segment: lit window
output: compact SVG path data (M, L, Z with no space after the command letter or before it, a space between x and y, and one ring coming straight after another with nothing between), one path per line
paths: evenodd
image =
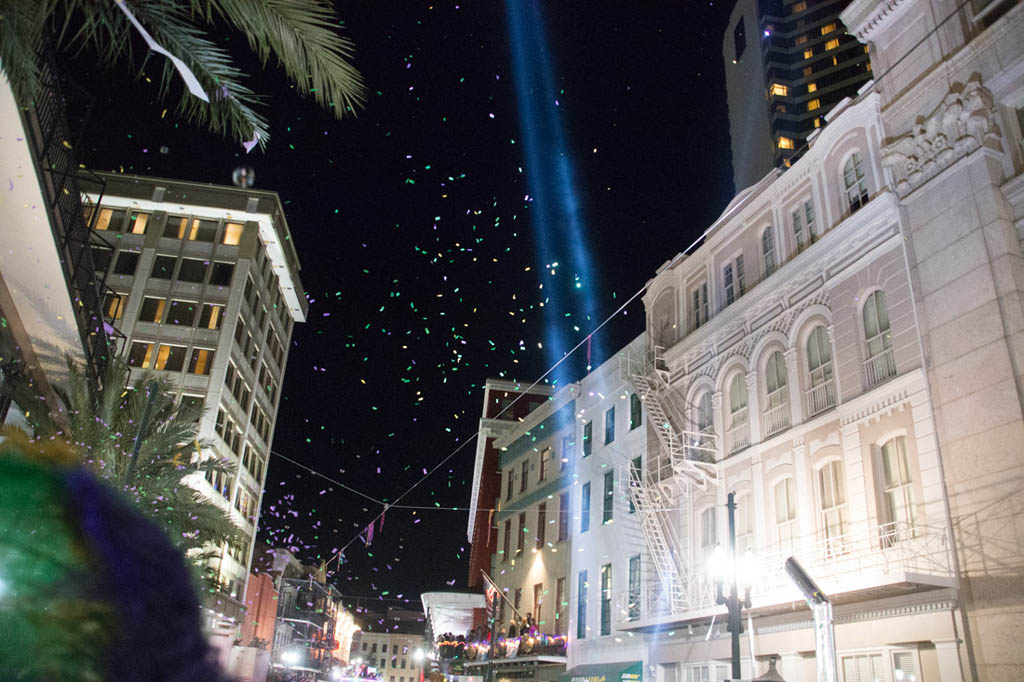
M794 149L794 144L793 140L787 137L781 136L778 139L778 148L781 149L791 150Z
M132 343L130 349L128 357L128 365L134 367L148 367L152 355L153 343L147 342L139 342L137 341Z
M129 230L128 231L133 234L145 234L146 229L150 215L146 213L140 213L136 212L130 214Z
M803 55L804 59L810 59L813 55L813 48L809 48L804 50Z
M833 22L828 24L821 27L821 35L826 35L836 30L836 24Z
M239 223L226 223L222 241L223 244L228 245L238 245L240 241L241 236L244 226Z
M145 297L142 304L138 317L139 321L159 323L162 321L165 304L165 300L160 298Z
M778 96L788 96L788 89L786 85L781 84L777 83L773 83L770 88L770 94Z
M820 108L820 99L816 99L810 100L807 104L807 110L812 111Z
M807 88L807 92L809 93L813 93L817 91L817 87L816 83L808 83Z
M826 50L831 50L839 47L839 38L834 38L826 41Z
M163 234L163 238L180 239L184 237L186 228L188 223L188 218L181 216L168 216Z
M796 14L800 12L805 11L807 7L805 0L800 2L796 3L792 6L791 11L792 14Z
M203 305L199 326L202 328L215 330L220 328L223 318L224 305L212 304L207 303Z
M795 38L795 44L798 45L804 44L808 41L808 37L806 35L802 35Z
M813 121L814 128L820 128L821 124L820 118L816 117Z
M94 229L105 231L109 230L113 231L120 232L126 213L124 210L116 210L108 208L104 208L99 211L98 218Z
M156 370L169 371L181 371L184 366L186 348L183 346L161 344L158 349L155 367Z
M870 62L869 62L865 64L866 70L867 72L871 72L872 71L872 67Z
M188 372L192 374L203 375L209 375L211 370L215 351L211 349L194 348L189 364Z
M113 293L106 296L104 304L104 309L106 313L106 317L113 320L118 320L122 319L125 305L128 295Z
M835 56L832 57L832 62L833 66L838 66L838 58Z
M189 241L213 242L215 238L217 227L216 221L202 220L195 218L192 222L188 237Z

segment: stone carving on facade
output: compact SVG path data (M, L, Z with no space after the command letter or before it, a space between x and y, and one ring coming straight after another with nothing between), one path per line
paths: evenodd
M902 199L960 159L982 147L1002 152L1002 145L992 93L976 80L971 80L965 85L954 85L942 102L929 116L918 120L910 131L883 146L882 163L892 174L896 192Z

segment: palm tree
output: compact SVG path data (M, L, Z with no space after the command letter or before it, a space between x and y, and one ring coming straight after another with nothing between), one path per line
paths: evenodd
M129 386L129 368L120 361L109 362L103 373L101 390L92 390L82 367L68 358L69 379L67 388L55 389L62 404L59 413L50 412L29 378L15 378L4 383L4 390L23 409L33 440L61 439L74 448L83 464L89 467L116 489L121 490L143 513L164 528L178 549L199 565L218 554L224 543L239 546L242 534L227 513L189 484L189 479L195 480L210 472L227 470L215 458L204 459L200 451L204 445L196 437L201 408L174 400L170 382L155 379L149 374L141 375ZM142 418L152 398L148 419Z
M234 64L226 51L218 47L203 31L222 21L241 32L264 65L273 55L301 93L313 95L320 106L332 109L338 119L366 104L366 92L362 77L351 61L355 50L352 40L335 32L341 23L323 0L132 0L131 4L121 0L0 0L0 70L8 79L16 97L23 103L32 103L41 83L37 54L50 27L57 29L57 43L63 49L92 48L99 56L100 63L107 67L124 60L134 64L132 14L160 45L187 65L209 98L209 103L182 90L177 112L187 121L242 142L255 139L263 146L269 138L267 120L253 108L261 98L240 82L244 75ZM157 57L165 62L159 90L162 99L179 89L176 68L169 58Z

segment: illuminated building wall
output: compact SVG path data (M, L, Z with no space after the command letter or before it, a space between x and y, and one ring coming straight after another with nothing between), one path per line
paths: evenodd
M214 627L230 637L239 620L252 554L267 466L294 322L304 322L308 305L299 276L298 259L279 196L274 192L108 173L82 175L95 234L113 244L113 250L97 256L97 267L106 271L111 293L103 304L126 339L127 360L134 374L146 370L170 381L180 400L201 404L205 410L199 424L199 438L212 444L205 454L227 462L229 473L195 481L195 486L225 509L247 538L247 549L237 552L225 548L212 563L222 589L208 598Z

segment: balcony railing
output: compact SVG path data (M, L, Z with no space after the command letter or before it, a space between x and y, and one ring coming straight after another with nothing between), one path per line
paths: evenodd
M858 530L829 538L814 536L794 539L792 546L783 550L776 546L751 550L756 564L752 574L756 577L751 594L754 609L800 600L800 594L784 570L785 559L794 555L826 593L833 595L899 583L913 582L924 585L947 586L952 584L950 545L945 529L898 522L870 528L866 523ZM687 617L708 617L715 608L715 585L708 577L704 566L694 561L687 591L684 610L673 611L659 584L649 583L640 596L640 619L630 618L631 595L624 590L618 597L615 614L617 623L624 627L668 616Z
M730 418L733 425L726 433L726 438L727 452L732 453L736 452L750 445L750 428L748 420L748 412L746 407L735 412L731 413Z
M814 416L836 406L836 395L834 379L830 379L825 382L806 391L807 405L809 416Z
M789 428L791 425L791 412L789 402L788 394L784 388L781 397L781 404L767 409L764 413L763 423L766 436L771 436Z
M897 372L892 349L888 348L882 352L864 362L866 384L869 388L877 385L896 375Z

